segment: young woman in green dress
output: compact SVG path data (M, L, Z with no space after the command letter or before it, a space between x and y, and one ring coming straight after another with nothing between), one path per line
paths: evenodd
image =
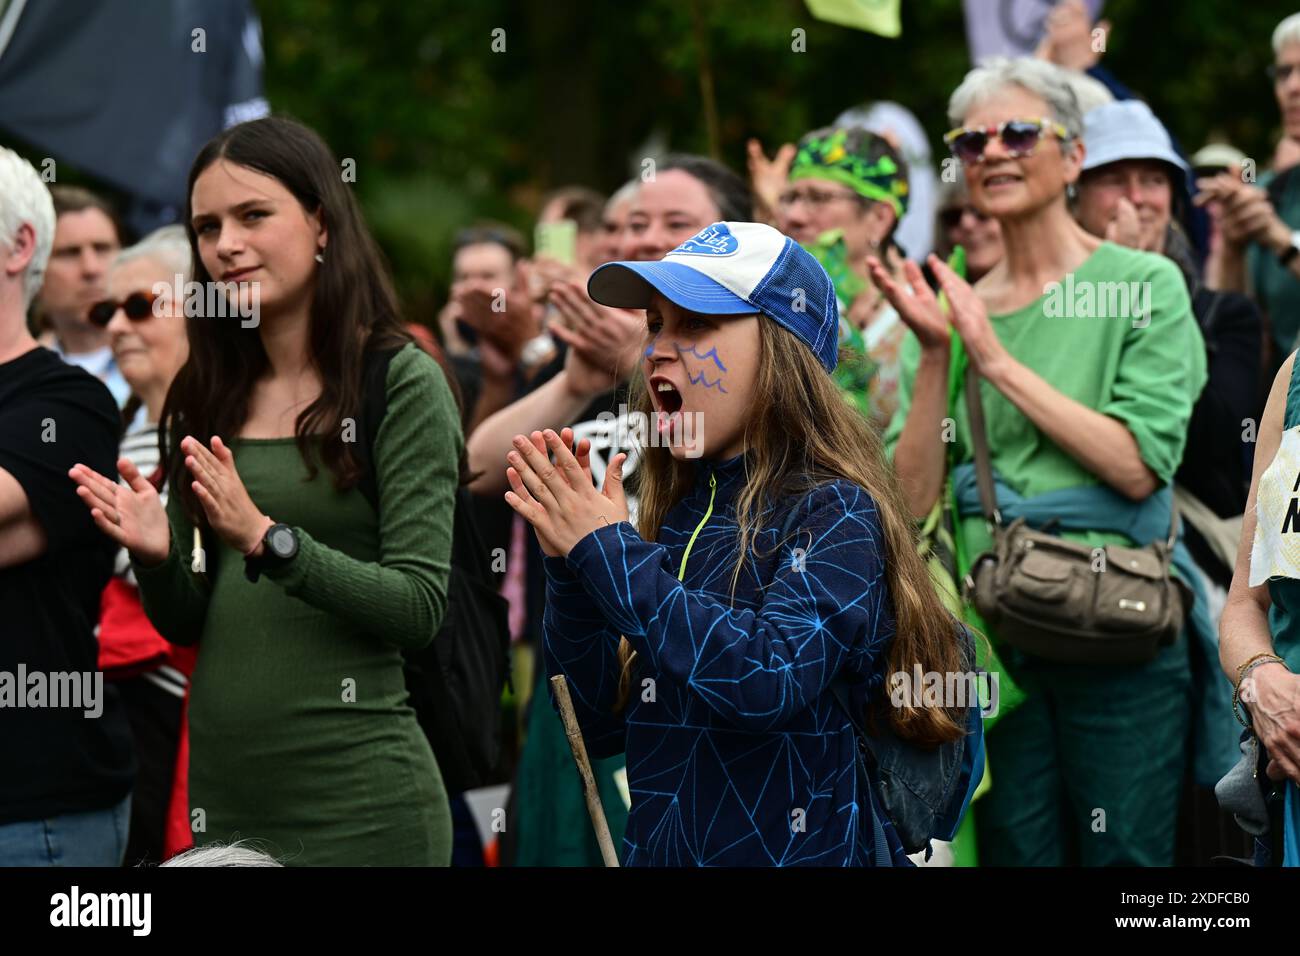
M191 354L169 391L159 431L172 494L164 510L152 485L124 460L117 464L127 486L80 466L71 472L100 529L129 550L149 619L171 642L202 643L189 701L191 821L196 844L249 838L286 864L447 865L452 831L446 792L433 754L406 700L401 651L431 641L445 610L455 496L464 446L455 399L440 366L405 335L387 268L329 149L313 131L285 119L267 118L231 127L203 148L191 169L186 216L199 283L225 296L221 310L187 318ZM353 451L360 424L367 350L397 348L387 373L387 411L372 444L378 512L357 487L364 467Z

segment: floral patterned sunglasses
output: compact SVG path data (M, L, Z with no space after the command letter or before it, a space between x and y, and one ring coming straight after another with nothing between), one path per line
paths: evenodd
M984 152L991 138L996 136L1014 159L1032 154L1044 133L1054 134L1064 142L1070 138L1067 129L1059 123L1045 119L1019 119L1006 121L996 126L980 127L959 127L944 134L944 141L954 156L964 164L978 164L984 160Z

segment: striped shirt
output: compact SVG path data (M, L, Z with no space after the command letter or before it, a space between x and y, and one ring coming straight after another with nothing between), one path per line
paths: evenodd
M156 424L147 424L131 431L125 436L120 446L120 456L132 462L142 476L148 480L159 466L158 429ZM161 664L155 668L145 672L141 676L161 689L179 698L184 698L188 684L188 677L178 669L167 664ZM127 552L123 547L116 556L114 573L133 588L137 587ZM166 489L165 484L158 492L165 507L166 499Z
M160 460L158 445L158 429L156 424L147 424L128 433L122 440L119 451L119 457L126 458L135 466L142 476L148 479L158 467ZM134 586L136 582L131 572L128 553L124 548L119 550L115 559L114 574ZM166 491L165 486L160 491L160 497L164 506L166 502ZM126 485L125 480L119 479L120 483Z

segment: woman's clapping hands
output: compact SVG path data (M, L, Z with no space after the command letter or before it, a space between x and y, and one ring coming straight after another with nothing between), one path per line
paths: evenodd
M919 267L911 261L904 261L903 272L908 288L893 280L877 258L869 256L867 263L873 283L882 291L907 325L916 334L923 350L946 349L950 343L953 329L959 335L971 364L984 378L995 379L1010 363L1010 357L996 335L983 302L973 288L937 256L931 255L927 261L947 302L947 311L927 284Z

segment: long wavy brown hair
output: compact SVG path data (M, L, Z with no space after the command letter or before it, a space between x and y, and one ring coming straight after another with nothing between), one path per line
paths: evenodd
M737 564L732 576L733 599L739 575L762 528L762 518L779 501L841 478L865 489L874 500L884 534L886 579L898 628L887 654L887 674L910 673L919 662L922 672L955 673L964 669L954 618L943 605L917 549L915 525L885 458L879 435L843 397L811 351L777 323L759 315L759 365L752 413L747 415L744 435L746 479L736 503L739 540ZM656 540L668 511L690 491L695 479L695 464L675 459L666 447L645 447L635 474L639 489L638 531L647 542ZM958 739L966 730L963 708L925 707L915 693L901 706L891 706L885 696L867 714L872 723L884 718L899 737L926 747ZM626 706L636 654L625 638L618 649L622 670L618 707ZM653 421L653 407L644 375L639 372L633 386L636 408Z
M340 490L357 485L363 469L339 423L361 413L363 358L367 348L395 348L413 340L404 327L386 259L366 226L357 201L340 176L340 165L319 135L300 123L281 117L269 117L232 126L207 143L195 159L189 174L184 224L191 242L195 281L206 284L213 280L200 256L191 216L191 200L196 179L212 164L222 159L276 178L309 213L320 213L330 232L325 265L316 269L308 335L308 351L322 383L321 395L295 418L295 440L311 479L319 469L311 441L319 436L319 458ZM259 332L241 327L240 322L193 315L187 321L190 355L169 388L159 426L160 448L173 494L180 494L187 514L203 532L209 530L206 516L190 486L178 441L187 433L206 441L216 434L228 442L237 436L247 418L253 387L270 366Z

